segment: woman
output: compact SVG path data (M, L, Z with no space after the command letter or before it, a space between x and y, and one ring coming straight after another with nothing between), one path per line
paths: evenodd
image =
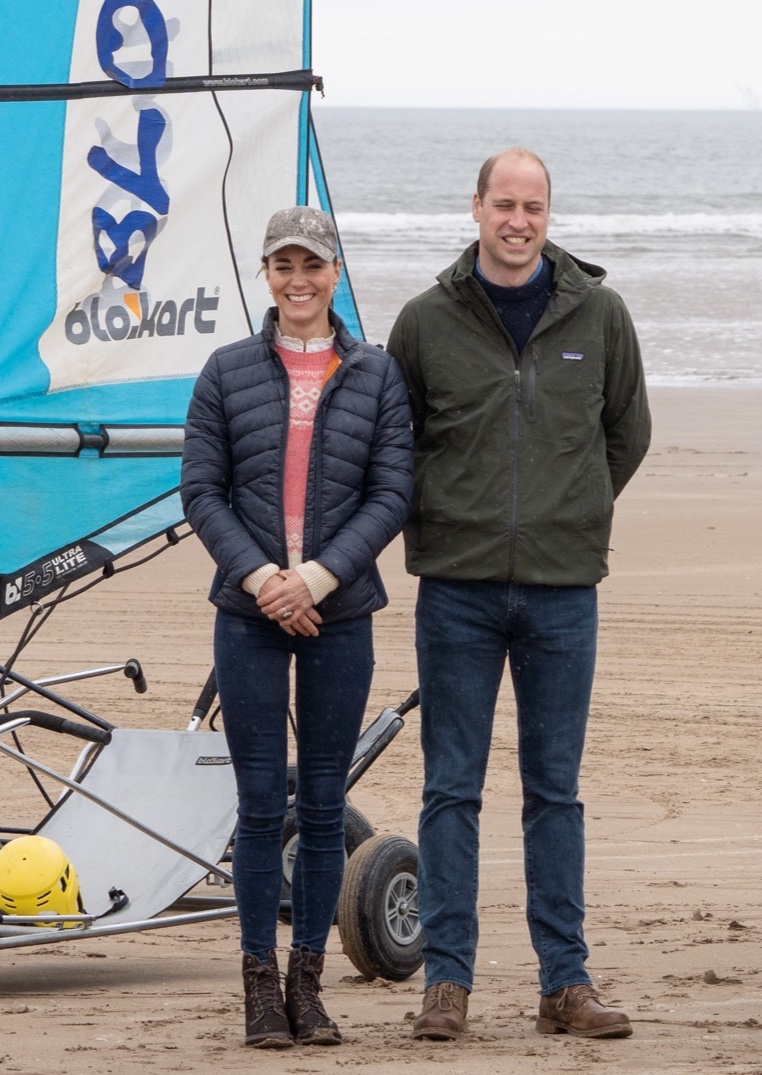
M341 270L332 217L309 207L278 211L267 225L262 264L276 306L268 311L260 334L215 351L199 376L188 413L181 490L187 517L218 566L209 599L216 605L215 664L224 725L237 780L239 807L232 867L242 934L247 1045L274 1049L294 1044L339 1044L342 1036L318 998L326 941L335 914L343 874L345 783L367 703L373 667L371 616L387 599L374 559L402 528L411 493L411 433L407 394L394 360L382 350L353 338L330 308ZM296 803L299 843L292 881L293 938L283 1000L275 948L282 878L281 831L287 804L287 744L290 662L294 658L298 773Z

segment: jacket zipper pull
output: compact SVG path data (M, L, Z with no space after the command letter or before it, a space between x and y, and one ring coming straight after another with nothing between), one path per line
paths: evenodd
M517 403L520 403L522 399L522 395L521 376L520 371L517 367L514 372L514 378L515 382L516 394Z

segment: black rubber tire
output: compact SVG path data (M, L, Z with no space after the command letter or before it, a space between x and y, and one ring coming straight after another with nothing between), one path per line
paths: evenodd
M418 915L417 892L418 852L416 845L401 836L379 835L363 843L347 864L338 909L338 925L344 952L362 975L371 980L378 977L400 982L410 977L422 964L423 935Z
M287 812L282 831L283 878L281 893L281 900L291 900L291 880L294 861L298 844L298 837L295 808L291 806ZM347 861L363 843L375 835L375 830L367 818L348 801L345 805L344 819L345 835L345 852ZM281 921L291 922L290 912L283 910L280 914Z

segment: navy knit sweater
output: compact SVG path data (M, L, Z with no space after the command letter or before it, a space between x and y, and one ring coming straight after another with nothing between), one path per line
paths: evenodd
M522 352L545 309L552 293L552 269L548 260L543 256L538 270L532 278L521 286L511 287L496 285L485 278L480 269L478 258L475 267L474 274L496 310L505 329L515 343L518 353Z

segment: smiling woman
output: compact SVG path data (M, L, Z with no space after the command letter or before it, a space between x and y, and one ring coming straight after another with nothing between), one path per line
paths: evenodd
M341 263L337 256L337 238L332 218L323 212L306 207L295 207L274 214L268 225L264 241L262 260L268 285L279 311L279 329L282 335L294 337L305 344L311 339L329 337L331 333L328 311L341 274Z
M341 266L339 260L326 261L302 247L289 245L265 260L265 274L271 293L280 313L279 326L282 334L298 338L306 344L311 338L329 336L328 309L340 278Z
M391 356L351 336L330 305L341 272L333 219L321 210L302 206L276 212L267 227L263 248L264 269L274 301L260 333L213 353L196 383L187 421L182 481L183 502L189 520L218 566L210 597L216 607L215 668L226 735L237 780L240 813L232 864L242 935L247 1044L268 1049L303 1044L339 1044L342 1036L318 999L325 944L336 910L344 866L345 785L369 694L373 665L371 615L388 601L374 560L403 526L411 496L411 424L406 388ZM300 840L292 878L292 936L284 1006L275 950L282 878L281 833L287 805L288 716L291 660L295 660L297 767L296 817Z

